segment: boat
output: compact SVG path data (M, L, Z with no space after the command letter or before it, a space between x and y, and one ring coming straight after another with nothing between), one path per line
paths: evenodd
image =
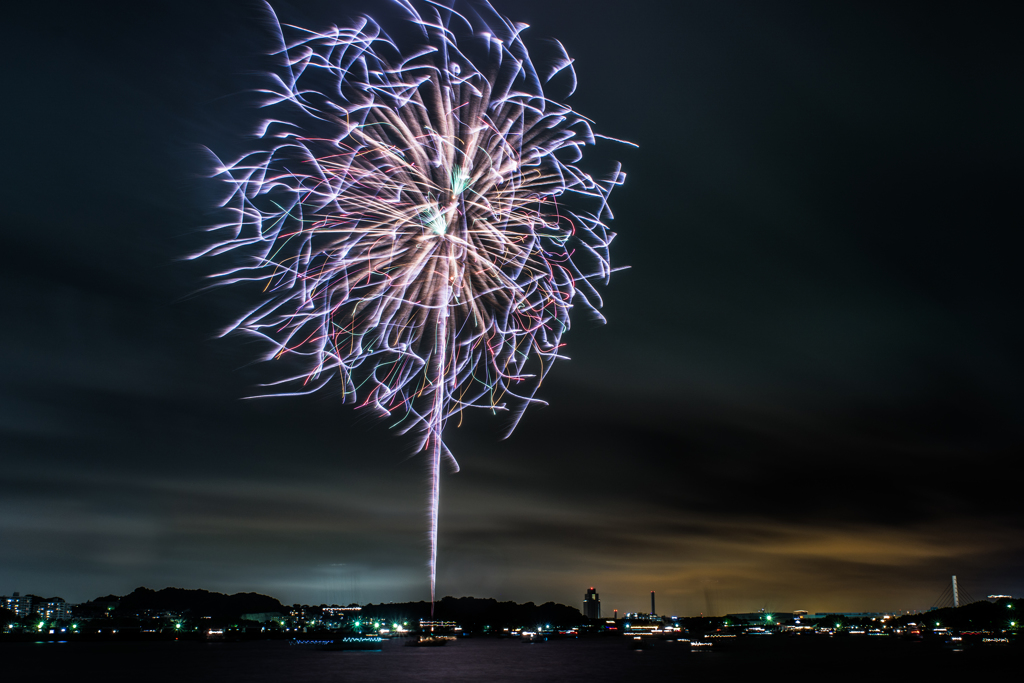
M688 644L689 644L691 652L710 652L714 644L708 640L700 641L702 640L690 640Z
M406 646L431 647L435 647L447 645L451 641L455 640L454 636L432 635L422 635L406 641Z
M652 644L650 639L639 636L634 636L628 641L627 645L628 649L639 650L643 650L651 648Z

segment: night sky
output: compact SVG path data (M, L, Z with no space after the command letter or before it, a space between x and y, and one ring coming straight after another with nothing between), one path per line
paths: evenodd
M618 157L629 177L612 195L613 265L629 265L605 290L604 327L577 310L563 361L539 391L550 407L530 409L511 439L499 440L503 420L478 411L447 436L463 472L443 478L438 593L581 605L585 588L596 586L605 610L646 610L652 588L664 613L928 609L953 573L972 596L1024 593L1024 538L1018 463L1024 442L1021 254L1024 73L1017 20L974 4L934 5L927 13L856 3L499 1L498 11L531 25L528 42L557 37L575 59L580 86L569 102L602 132L640 145L596 149L593 170ZM35 3L5 14L0 322L0 591L58 595L75 602L144 585L264 592L287 602L336 603L427 600L426 461L375 417L343 405L336 391L290 399L241 400L278 370L252 362L264 348L246 337L215 337L249 302L242 291L202 290L213 265L180 258L204 244L218 194L203 145L228 159L246 149L261 114L252 107L273 39L257 2L180 1L137 3ZM390 2L274 2L282 21L319 29L369 11L383 21L398 14Z

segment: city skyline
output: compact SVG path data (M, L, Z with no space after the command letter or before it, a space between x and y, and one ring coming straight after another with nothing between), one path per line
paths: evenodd
M621 611L624 620L639 616L674 618L715 617L736 617L746 619L773 621L773 615L815 619L832 614L860 618L887 615L923 614L938 609L956 608L976 603L1014 599L1009 595L989 595L977 601L967 592L959 593L956 575L929 609L905 610L892 609L870 612L860 611L852 612L834 609L816 612L810 610L762 608L751 612L715 612L708 610L693 614L670 614L657 612L655 604L655 591L650 592L650 612L611 609L609 614L602 614L599 594L593 586L587 589L578 611L581 617L597 621L610 619L618 620ZM116 604L112 601L125 597L109 594L78 602L68 601L60 596L45 597L15 591L9 596L0 594L0 608L5 608L20 618L34 614L47 621L58 621L72 619L75 608L89 604ZM248 591L231 596L202 589L184 589L185 593L196 593L222 600L227 598L279 602L275 596L265 596ZM324 602L319 604L342 610L358 610L376 603L365 603L361 606L356 603L343 604ZM153 595L161 592L140 586L131 595L138 593ZM495 600L491 598L465 597L454 597L456 601L465 599ZM525 604L552 604L552 601L537 600ZM375 605L406 604L393 601L383 601ZM182 593L181 588L167 588L165 592ZM454 596L445 596L442 600L451 600ZM281 605L298 605L284 601ZM572 603L564 603L572 608Z
M862 610L824 609L811 610L774 605L767 602L758 609L721 611L713 609L719 600L705 591L705 608L691 613L672 611L662 613L655 610L655 591L650 591L650 610L615 608L610 607L603 612L598 591L592 586L588 588L579 604L541 599L521 601L538 604L553 602L577 607L582 615L591 619L618 618L618 615L639 614L680 617L713 616L719 617L731 614L777 613L782 614L896 614L923 613L935 608L956 607L979 601L961 587L964 596L958 598L947 579L946 586L937 592L930 607L891 608L869 611ZM42 597L49 594L24 593L14 590L10 596L0 594L1 607L5 607L21 616L37 609L45 609L48 613L61 614L73 605L86 603L116 594L107 593L82 600L66 600L61 596ZM318 602L298 603L282 600L282 604L334 605L385 604L409 602L400 600L360 601L337 600L339 592L335 591L332 597ZM989 601L999 598L1013 598L1006 594L991 594L980 599ZM496 599L490 596L448 596L443 597L460 599L464 597L486 599ZM193 587L184 589L203 591L207 589ZM956 580L954 575L953 582L955 592ZM243 594L253 591L238 591ZM166 587L177 589L182 587Z
M847 3L666 2L598 3L584 12L567 0L521 0L495 9L527 25L526 43L558 38L574 61L579 87L567 102L596 121L596 129L640 145L611 153L628 175L614 200L612 267L626 266L603 291L605 326L575 310L560 359L515 434L503 441L501 416L471 415L445 435L463 470L443 477L437 594L578 605L587 586L599 588L603 614L647 611L651 589L666 614L754 612L760 609L861 612L928 609L954 573L972 595L1024 594L1024 537L1013 472L1024 446L1024 324L1020 316L1018 162L1022 155L1019 41L1009 14L980 6L928 13ZM258 292L199 289L209 271L182 258L205 244L218 192L203 144L228 157L251 147L243 133L263 119L252 94L274 44L258 5L220 0L154 1L141 10L67 2L17 5L7 16L10 103L0 114L9 136L0 249L7 257L0 281L0 589L80 601L146 586L259 592L292 604L427 600L426 465L387 423L341 404L340 393L276 400L244 400L268 375L250 361L265 349L237 336L215 336ZM388 2L273 2L283 22L323 28L371 11L386 23Z

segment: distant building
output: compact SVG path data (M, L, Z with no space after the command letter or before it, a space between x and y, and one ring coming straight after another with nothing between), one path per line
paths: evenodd
M0 596L0 605L22 618L35 614L47 621L65 620L70 618L70 605L60 597L44 598L33 595L21 595L16 591L12 596Z
M326 607L322 608L323 614L338 617L344 617L350 615L355 615L363 609L359 606L351 606L343 607L333 606L331 607Z
M33 605L33 610L38 616L46 621L68 620L71 616L70 607L64 599L59 597L50 598L40 599L37 603Z
M801 619L812 620L819 620L831 616L839 616L852 619L881 618L890 618L896 616L895 613L887 612L825 612L823 613L807 614Z
M655 624L660 625L663 621L661 617L653 614L643 613L627 612L622 619L630 624Z
M586 592L584 600L584 608L583 612L585 617L592 619L600 619L601 615L600 602L598 594L593 587L590 587L588 591Z
M21 596L19 592L14 592L12 596L6 596L0 597L0 603L5 608L13 612L19 617L23 617L27 616L31 613L32 603L32 596Z
M853 619L878 618L888 618L894 616L893 613L881 612L831 612L810 614L805 610L797 610L791 613L780 612L776 613L763 611L752 613L737 613L725 615L725 619L733 623L742 622L756 623L760 625L777 625L792 618L798 623L818 621L830 616Z

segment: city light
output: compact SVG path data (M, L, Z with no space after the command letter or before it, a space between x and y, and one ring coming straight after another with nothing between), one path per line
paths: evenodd
M418 623L390 621L379 616L364 621L350 613L350 619L330 620L339 608L322 608L296 604L287 617L274 613L266 615L265 626L244 629L247 638L256 633L285 635L297 643L309 631L325 634L322 640L301 641L304 645L340 643L343 635L378 641L411 636L420 644L434 645L440 640L455 640L461 635L516 636L530 642L540 642L552 637L582 637L600 634L642 638L644 644L659 640L684 642L691 648L700 636L690 628L708 629L707 617L665 617L643 613L626 613L622 620L591 620L576 626L561 622L545 623L536 618L529 620L530 626L500 626L420 619ZM942 625L941 619L935 619L929 628L919 612L916 622L900 623L893 614L873 613L810 613L799 610L792 613L769 613L765 611L716 618L701 640L727 639L745 635L773 637L801 634L887 636L901 636L922 639L940 638L950 647L953 642L968 642L967 634L992 636L985 643L1003 643L996 636L1000 632L1009 640L1020 631L1015 616L1010 619L991 601L982 619L974 618L964 637L955 627ZM185 637L187 632L215 640L243 637L241 621L190 621L182 612L158 611L146 608L135 613L138 626L125 626L125 633L160 634L172 641ZM16 635L38 631L32 636L53 641L74 640L85 634L117 634L118 630L86 614L73 621L68 609L60 620L50 620L44 612L37 612L26 620L0 627L0 633ZM248 621L258 621L261 615L245 614Z

